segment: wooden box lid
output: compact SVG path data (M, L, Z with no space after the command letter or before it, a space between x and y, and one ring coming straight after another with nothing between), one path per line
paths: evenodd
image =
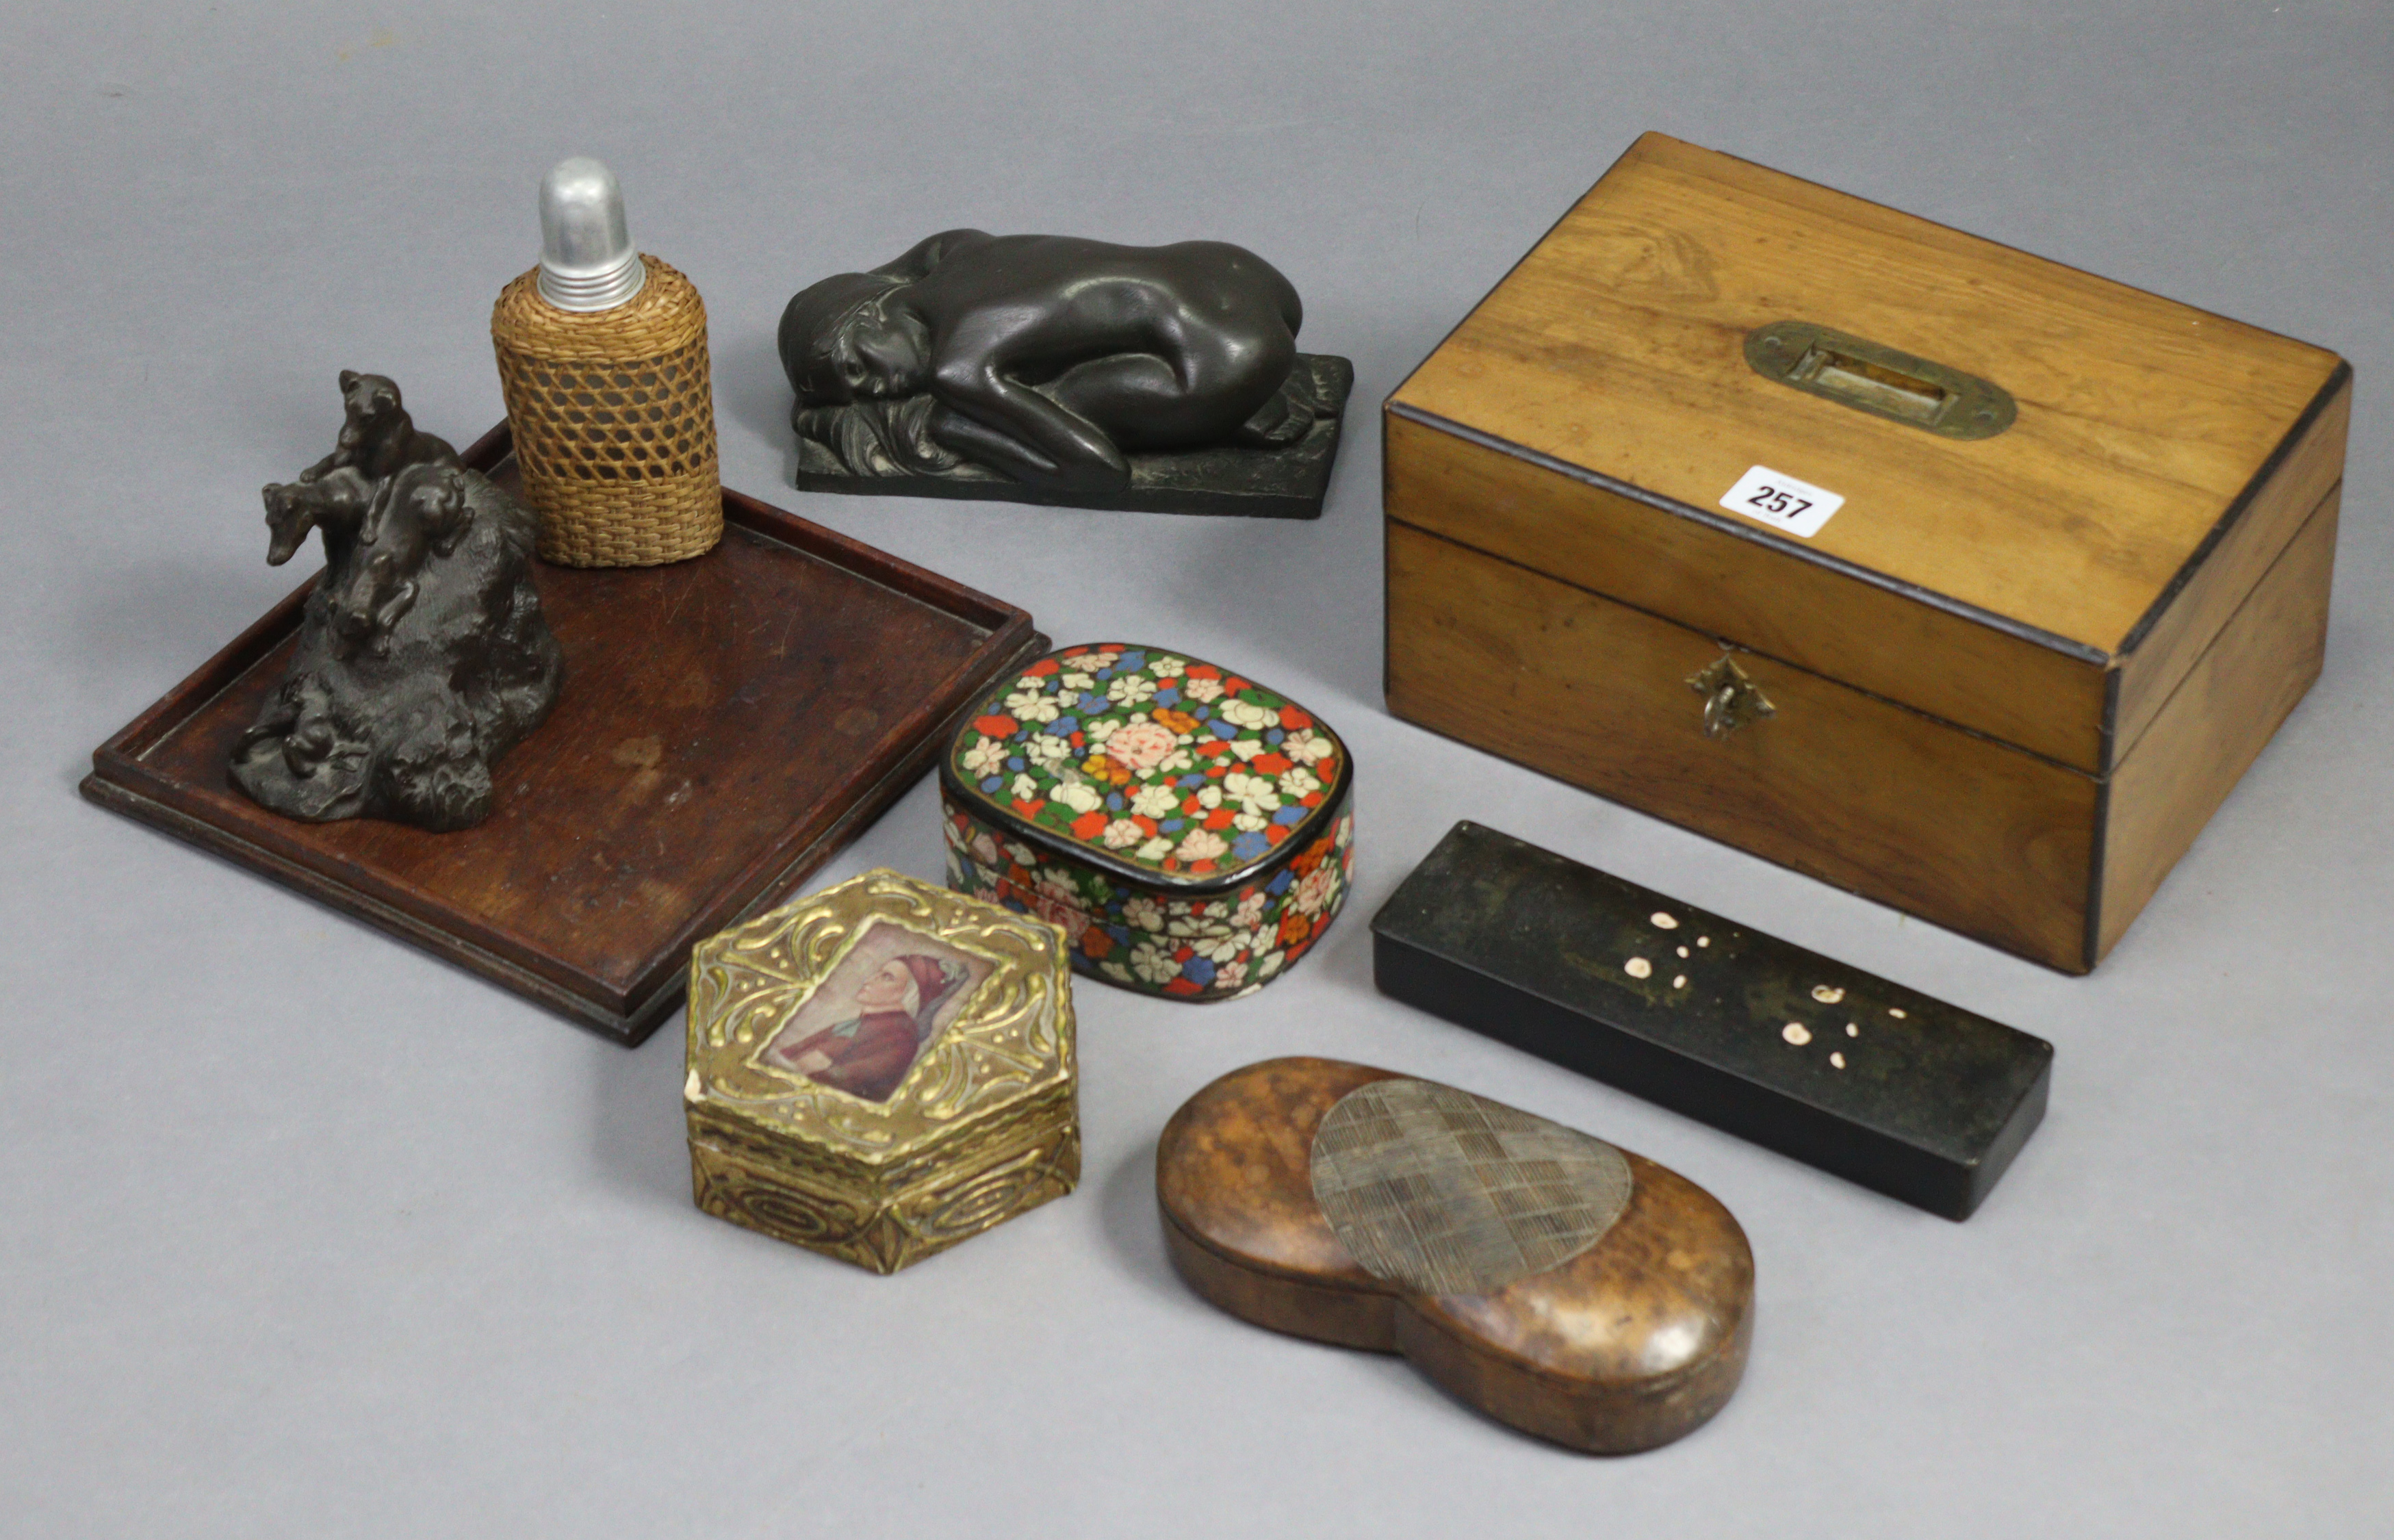
M2335 354L1657 134L1629 151L1389 399L1389 515L2099 774L2124 755L2168 691L2341 473L2350 371ZM1783 322L1805 323L1999 388L2017 407L2010 426L1984 437L1955 437L1782 383L1747 362L1749 338ZM1757 466L1842 495L1835 516L1805 538L1725 510L1721 499ZM1407 480L1408 448L1439 431L1480 443L1510 460L1433 493Z

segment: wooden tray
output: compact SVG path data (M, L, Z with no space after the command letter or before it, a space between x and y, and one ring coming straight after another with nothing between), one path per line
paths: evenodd
M627 1046L640 1043L680 999L694 942L783 899L927 770L955 723L993 682L1049 648L1025 612L728 489L723 543L706 557L653 570L535 567L544 610L566 656L565 690L551 718L497 765L495 809L478 828L441 835L371 819L312 825L270 812L230 786L227 757L283 675L311 577L190 678L96 749L83 795L273 878L522 994ZM465 463L512 485L511 434L504 422L465 454Z

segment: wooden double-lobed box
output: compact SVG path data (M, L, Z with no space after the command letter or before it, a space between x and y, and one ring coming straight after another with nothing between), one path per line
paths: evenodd
M2320 671L2349 411L2350 368L2332 353L1657 134L1642 138L1394 393L1386 405L1387 695L1396 715L2054 967L2084 973L2108 953Z

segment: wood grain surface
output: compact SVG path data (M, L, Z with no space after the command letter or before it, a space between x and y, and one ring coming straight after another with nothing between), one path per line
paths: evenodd
M710 555L656 569L534 568L545 613L566 655L565 691L549 720L496 765L493 813L473 829L440 835L375 819L309 824L267 811L229 784L226 758L283 674L309 580L219 654L97 750L85 796L194 842L531 996L610 1037L637 1044L680 996L690 947L699 939L787 893L927 770L955 718L996 677L1046 648L1027 612L735 493L725 492L726 537ZM467 452L467 463L511 480L505 424Z
M1842 494L1845 507L1800 549L2065 643L2115 654L2307 416L2341 388L2344 367L2334 354L1733 158L1651 133L1643 138L1391 397L1390 411L1437 417L1728 521L1716 501L1756 463ZM1743 338L1756 326L1789 319L1817 322L1994 381L2019 401L2017 424L1993 438L1956 441L1766 380L1743 360Z
M1386 418L1386 517L1604 594L1708 635L1723 638L2091 772L2102 765L2107 678L2101 658L2051 647L1827 565L1789 559L1782 543L1756 529L1750 538L1663 512L1619 493L1394 411Z
M2199 658L2216 642L2229 617L2246 604L2261 576L2279 561L2294 538L2341 484L2351 407L2350 375L2347 373L2334 396L2284 455L2177 590L2165 595L2116 667L2120 677L2106 738L2110 752L2104 770L2126 760Z
M2111 946L2317 672L2335 520L2315 515L2342 480L2352 372L2334 354L1660 135L1644 136L1391 397L1385 411L1388 704L1396 714L2053 967L2085 972ZM1807 322L1995 382L2017 401L2017 421L1986 438L1953 439L1783 386L1746 362L1748 334L1782 321ZM1678 688L1697 654L1732 651L1781 713L1717 743L1695 734ZM1839 493L1846 501L1808 540L1722 509L1717 499L1756 466ZM2329 548L2291 553L2297 529Z
M2340 505L2340 487L2328 494L2158 712L2133 752L2111 779L2103 834L2100 897L2093 951L2098 959L2111 949L2322 670Z
M1685 1435L1715 1415L1737 1387L1752 1336L1754 1263L1743 1231L1716 1198L1664 1167L1626 1154L1633 1185L1626 1209L1595 1244L1561 1265L1520 1278L1487 1294L1427 1296L1407 1293L1364 1270L1347 1251L1313 1197L1311 1145L1323 1119L1346 1094L1393 1074L1365 1066L1316 1059L1283 1059L1248 1066L1204 1086L1174 1115L1158 1142L1157 1192L1169 1250L1185 1279L1204 1296L1238 1317L1299 1336L1402 1353L1455 1397L1502 1421L1573 1448L1614 1454L1651 1448Z
M2055 967L2083 972L2098 780L1764 655L1733 649L1734 659L1776 707L1775 714L1718 740L1704 735L1702 697L1685 682L1725 652L1712 637L1398 523L1388 527L1388 703L1400 717Z

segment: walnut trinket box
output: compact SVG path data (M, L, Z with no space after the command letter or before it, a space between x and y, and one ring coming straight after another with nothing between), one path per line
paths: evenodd
M2057 969L2085 973L2113 946L2321 670L2351 398L2351 370L2334 353L1662 136L1646 135L1392 394L1386 408L1387 701L1395 715Z
M1109 641L1066 648L1035 662L992 693L959 731L940 770L951 886L1063 927L1076 970L1119 987L1192 1002L1234 998L1269 983L1310 949L1344 904L1352 874L1351 762L1344 743L1299 704L1231 669L1160 647Z
M1687 1435L1717 1414L1739 1385L1752 1338L1755 1271L1750 1245L1735 1218L1712 1194L1666 1168L1556 1123L1454 1087L1345 1061L1291 1057L1248 1065L1202 1088L1170 1119L1158 1142L1155 1180L1168 1254L1193 1290L1231 1315L1295 1336L1402 1355L1458 1399L1505 1423L1578 1450L1611 1454L1648 1450Z
M712 1215L882 1273L894 1272L1073 1189L1080 1162L1073 1015L1064 939L1056 927L880 869L725 930L699 944L691 958L685 1099L696 1204Z

